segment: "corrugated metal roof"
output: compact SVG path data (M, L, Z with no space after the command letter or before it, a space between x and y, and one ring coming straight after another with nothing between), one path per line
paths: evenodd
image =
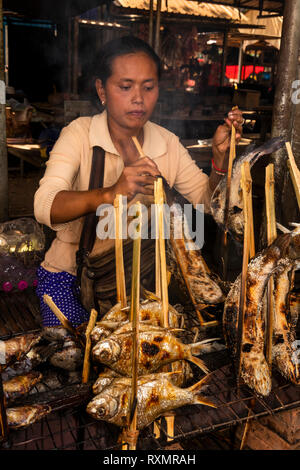
M184 0L162 0L162 5L161 12L186 15L192 15L202 17L225 19L233 21L243 22L247 22L247 18L244 14L240 13L238 9L233 7L222 5L215 5L207 3ZM143 10L149 10L150 0L115 0L114 4L119 7ZM157 0L154 0L154 11L156 9Z
M260 11L263 5L263 10L266 14L266 12L279 13L279 15L283 15L284 0L265 0L262 2L259 0L243 0L239 5L244 9L252 9ZM239 2L236 0L210 0L212 1L207 3L220 3L232 6L237 6Z

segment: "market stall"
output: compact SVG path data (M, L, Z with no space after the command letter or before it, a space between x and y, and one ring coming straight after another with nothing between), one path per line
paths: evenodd
M43 299L60 323L56 326L42 327L39 303L36 294L36 271L49 242L42 227L30 217L11 221L6 214L0 233L0 450L145 450L150 451L194 449L299 449L299 344L300 183L300 170L296 128L298 116L297 105L289 100L297 66L297 52L288 52L292 44L298 44L300 10L287 2L284 18L279 60L272 129L270 123L271 105L257 103L241 106L248 132L236 146L236 130L232 124L228 170L216 169L221 177L211 197L206 246L193 249L192 227L197 213L187 225L180 209L186 202L160 177L154 184L155 240L141 240L145 222L139 202L135 218L136 236L131 244L122 238L124 209L121 195L115 196L112 215L115 233L113 254L104 255L100 266L82 265L87 285L93 285L84 301L90 320L74 327L48 294ZM172 69L179 86L172 90L170 75L166 74L166 85L153 118L155 122L177 133L199 167L209 174L211 168L212 132L224 119L224 115L240 100L251 98L234 94L238 87L223 91L226 72L227 49L231 30L241 26L242 14L234 1L224 1L227 19L221 18L213 2L206 2L205 20L199 20L208 34L188 33L183 28L170 39L184 43L188 68L178 58L163 32L155 44L164 57L165 71ZM68 93L53 94L47 103L30 103L34 111L17 137L9 126L5 147L8 153L40 169L44 167L55 139L48 134L38 139L28 135L27 130L48 120L60 128L77 117L97 113L84 93L80 94L79 71L80 53L79 40L84 28L102 28L102 39L122 29L149 37L149 29L142 28L149 19L149 9L119 1L113 4L114 21L103 17L105 8L97 11L98 19L76 17L73 24L74 47L68 72ZM200 60L193 61L198 53L218 65L218 87L213 83L207 96L196 91ZM218 23L224 36L222 56L215 47L205 54L210 35ZM163 5L156 21L165 28L173 22L171 5ZM282 2L264 2L261 14L282 14ZM104 161L99 158L89 182L89 191L101 186L97 179ZM169 237L165 237L164 212L176 202L169 220ZM251 132L259 118L265 123L259 133ZM246 8L259 8L262 2L245 2ZM133 138L139 157L145 157L137 139ZM264 51L269 47L260 43L248 49ZM144 282L152 278L154 288L150 293ZM190 17L197 12L197 3L190 1L191 6ZM100 284L97 277L103 270L106 283ZM92 248L80 244L87 258ZM287 70L280 72L287 57ZM154 258L154 269L147 267ZM184 227L179 237L176 229ZM259 439L265 432L266 440Z

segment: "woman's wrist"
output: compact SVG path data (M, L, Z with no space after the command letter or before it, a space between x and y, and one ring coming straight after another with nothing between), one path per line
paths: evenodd
M226 174L227 172L227 167L225 170L224 165L220 165L218 162L217 164L215 160L213 157L211 161L212 167L212 168L215 172L217 174L220 176L222 176Z
M89 208L88 212L96 212L96 211L98 207L99 206L103 204L113 204L115 196L113 189L113 187L108 187L110 188L98 188L91 191L90 192L90 196Z

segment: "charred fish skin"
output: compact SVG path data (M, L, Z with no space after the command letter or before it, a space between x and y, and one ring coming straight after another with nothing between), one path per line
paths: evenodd
M290 292L293 285L294 273L296 266L295 262L287 259L286 268L274 277L274 326L273 335L272 358L273 364L286 379L296 384L300 383L299 367L297 361L293 360L294 352L292 345L296 339L296 334L295 330L296 322L296 318L291 316L290 307Z
M190 234L186 232L188 226L185 220L174 192L167 187L165 187L168 203L173 213L170 217L170 236L167 240L167 252L169 269L177 280L186 297L193 296L192 302L198 304L215 304L224 302L225 298L222 291L215 278L210 275L200 249L195 245ZM179 225L181 228L181 236L176 232ZM195 249L187 249L188 246Z
M1 366L4 369L9 366L15 362L19 361L29 352L31 348L39 342L41 338L41 334L37 333L29 333L27 334L14 337L5 341L4 340L5 356L5 364Z
M51 412L51 407L47 405L33 405L29 406L24 406L7 408L6 410L8 426L12 429L17 429L25 427L39 420Z
M202 360L193 356L194 351L199 354L198 346L201 350L201 344L197 343L188 345L184 344L171 334L169 330L157 327L141 324L139 334L139 355L138 374L143 375L151 373L157 370L164 365L176 361L185 359L196 364L207 373L208 371ZM131 368L132 351L133 343L132 330L126 331L121 331L118 335L119 329L114 334L110 335L106 340L101 341L94 346L92 350L92 356L95 361L102 363L111 368L120 374L126 376L130 374Z
M42 345L38 344L34 345L24 357L19 361L15 362L9 367L7 367L1 375L3 381L7 381L17 376L24 375L31 371L41 364L41 363L46 362L49 357L57 350L57 344L53 343Z
M118 303L103 317L101 321L96 324L91 333L91 340L94 344L108 337L116 330L130 321L128 319L129 307L126 311L121 309L121 304ZM141 322L148 322L155 326L160 326L162 303L160 300L147 300L140 303L139 314ZM169 304L169 325L174 328L180 327L182 316Z
M258 148L249 147L243 155L235 159L233 164L231 180L230 201L228 221L228 229L233 237L239 242L242 243L243 239L244 225L243 204L241 190L240 192L241 169L243 163L247 161L250 163L251 168L261 156L271 154L284 146L284 140L280 137L276 137L266 142ZM226 188L227 182L226 178L222 178L215 190L211 199L211 210L213 217L219 226L224 227L225 204L226 198Z
M61 350L56 352L51 356L49 360L50 364L56 367L66 370L70 371L74 371L82 366L83 362L83 352L81 348L76 344L76 342L69 338L64 344Z
M191 367L187 361L177 361L172 363L172 373L168 374L168 378L172 383L178 387L182 387L184 385L193 378L193 373ZM112 369L107 369L98 375L97 379L92 388L94 395L97 395L103 391L107 386L111 385L114 381L118 380L123 377ZM158 373L162 373L159 370ZM128 380L132 380L129 377Z
M215 405L200 394L201 389L206 378L191 387L185 389L177 387L168 379L169 374L165 373L153 374L141 377L138 380L137 409L137 428L140 430L147 426L164 412L175 409L188 404L201 404L214 407ZM96 419L107 421L121 427L128 426L129 422L129 410L131 387L131 378L122 378L120 379L115 379L113 383L105 388L103 392L94 397L87 407L87 412Z
M256 391L259 395L266 396L270 393L272 384L269 369L264 354L264 332L265 324L262 312L263 298L266 286L272 274L284 270L285 266L285 256L288 250L291 240L291 236L286 234L277 238L274 243L264 250L251 260L248 266L246 286L246 305L243 330L243 343L241 353L241 376L247 385ZM240 274L234 283L229 293L224 306L223 325L225 339L228 347L233 357L235 357L237 352L237 344L236 346L238 314L240 299L241 276Z

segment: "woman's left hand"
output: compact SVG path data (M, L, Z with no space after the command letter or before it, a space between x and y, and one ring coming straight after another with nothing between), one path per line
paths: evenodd
M228 151L230 147L231 129L233 124L236 130L236 143L238 143L242 136L242 128L244 121L241 111L237 108L228 113L228 117L224 119L224 124L220 125L217 129L214 135L212 143L212 149L214 162L217 167L221 169L226 170L228 165Z

